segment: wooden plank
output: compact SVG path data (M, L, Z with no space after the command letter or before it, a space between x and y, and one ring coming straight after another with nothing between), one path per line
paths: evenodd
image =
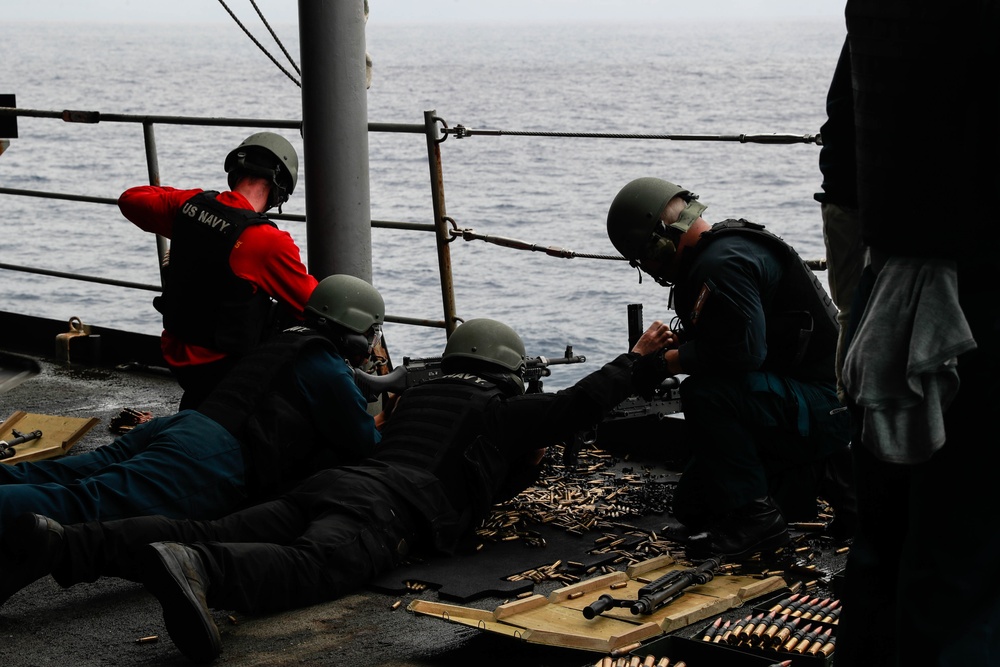
M640 577L652 580L661 576L665 573L667 569L681 569L680 567L672 568L666 567L675 564L675 559L668 554L662 554L651 559L630 565L626 570L628 577L635 579ZM664 572L647 576L647 573L664 568Z
M533 628L525 630L521 638L527 641L533 643L592 651L602 653L609 653L617 649L660 635L662 630L654 623L645 623L637 626L633 626L621 635L613 635L605 639L586 634L576 634L553 632Z
M521 600L517 600L498 606L493 613L495 619L500 620L510 616L526 612L539 607L547 605L548 601L545 596L537 594Z
M494 619L493 612L485 610L434 602L420 599L415 599L406 608L415 613L436 617L448 622L459 624L507 636L518 638L523 634L523 629L519 627L502 623Z
M576 599L593 591L598 590L610 589L611 584L630 581L629 575L624 572L614 572L584 580L550 592L548 599L552 603L558 603L572 599ZM593 595L590 600L596 599L597 595Z
M10 440L14 438L13 429L26 433L36 430L41 430L43 434L40 438L15 447L16 454L0 462L7 464L53 458L65 455L91 428L100 421L96 418L76 418L16 411L0 425L0 440Z

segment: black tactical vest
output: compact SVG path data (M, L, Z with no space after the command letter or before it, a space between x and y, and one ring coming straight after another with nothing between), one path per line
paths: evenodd
M174 220L163 294L152 301L163 317L163 328L189 343L228 353L243 354L259 342L271 326L273 300L268 295L234 274L230 266L230 253L245 229L258 224L274 224L265 216L256 212L224 206L215 199L216 192L201 192L185 202Z
M490 512L497 491L507 479L510 463L485 432L485 415L488 404L503 394L495 384L471 375L450 375L410 388L403 396L386 425L381 442L373 458L397 468L408 468L426 471L439 480L450 505L461 517L459 521L465 527L477 523ZM421 511L426 515L435 513L439 508L421 507ZM419 499L411 499L417 505L421 504Z
M303 408L307 401L298 387L294 370L294 361L309 346L320 346L335 351L335 347L327 338L306 327L292 327L262 344L240 360L232 370L198 408L200 412L222 425L243 444L248 485L257 493L272 491L323 468L344 463L338 460L332 443L322 441L312 419Z
M776 250L784 260L784 275L773 298L765 306L767 354L762 370L804 379L834 381L836 347L839 331L836 306L815 275L791 246L759 224L740 219L720 222L704 233L692 256L684 261L694 260L698 253L719 237L731 234L751 235L764 241ZM678 296L678 304L686 297ZM699 285L688 289L700 289Z

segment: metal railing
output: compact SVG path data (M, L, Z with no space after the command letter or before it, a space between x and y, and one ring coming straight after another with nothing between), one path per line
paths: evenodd
M445 206L440 143L446 138L440 131L442 123L433 111L425 111L425 124L368 123L369 132L422 134L426 137L430 175L430 192L433 208L434 223L419 223L379 220L371 220L372 228L391 229L435 233L443 319L438 320L387 314L386 321L410 325L443 328L449 336L460 321L457 317L449 244L452 239ZM0 126L4 119L20 117L47 118L82 124L113 123L141 124L143 128L144 148L149 184L160 185L160 174L154 127L159 125L242 127L300 130L301 122L289 120L122 114L107 114L96 111L68 110L61 111L0 107ZM0 269L126 288L161 292L162 285L146 284L78 273L63 272L23 265L0 263ZM116 199L74 194L0 187L0 195L43 198L107 205L117 205ZM157 265L162 266L168 240L157 236ZM272 219L305 222L307 216L291 214L268 214Z

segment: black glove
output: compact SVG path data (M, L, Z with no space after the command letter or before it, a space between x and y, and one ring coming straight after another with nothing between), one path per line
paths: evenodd
M666 347L655 352L640 357L633 362L632 369L632 383L635 390L646 400L652 400L655 391L670 374L665 357Z

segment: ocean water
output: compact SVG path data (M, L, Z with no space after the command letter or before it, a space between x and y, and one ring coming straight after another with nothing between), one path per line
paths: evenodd
M619 24L392 25L372 17L365 32L375 76L367 97L370 122L420 123L431 108L451 126L510 131L722 136L763 133L816 134L825 118L825 94L845 34L842 21L692 23L675 25ZM764 224L808 258L824 257L819 206L812 197L820 182L815 144L767 145L734 142L506 136L476 136L442 143L447 214L462 228L588 254L617 254L606 237L606 209L621 186L638 176L659 176L699 192L709 221L741 216ZM18 107L47 110L84 109L110 113L300 119L300 89L234 26L15 23L6 25L0 55L5 74L0 93L16 93ZM458 239L451 246L458 316L499 318L519 330L531 355L560 356L567 344L588 363L555 368L545 387L558 390L627 348L627 304L642 303L645 322L669 318L667 291L621 261L555 257ZM0 262L144 283L158 283L154 237L131 226L113 206L5 196L0 223ZM140 125L68 124L49 119L20 118L19 137L0 158L0 187L113 197L128 187L148 182ZM0 270L0 308L24 313L155 334L161 329L149 292ZM442 318L433 235L376 229L372 233L373 281L385 296L389 315L435 319ZM373 134L369 137L372 218L408 222L433 221L423 135ZM156 126L161 181L165 186L225 189L222 157L254 129ZM445 341L443 330L388 324L385 336L394 359L439 355ZM298 31L295 25L274 25L288 51L298 59ZM282 220L279 225L291 233L309 259L304 224ZM304 197L296 191L284 212L304 214ZM261 30L254 33L280 60L283 56ZM285 133L301 152L301 139Z

